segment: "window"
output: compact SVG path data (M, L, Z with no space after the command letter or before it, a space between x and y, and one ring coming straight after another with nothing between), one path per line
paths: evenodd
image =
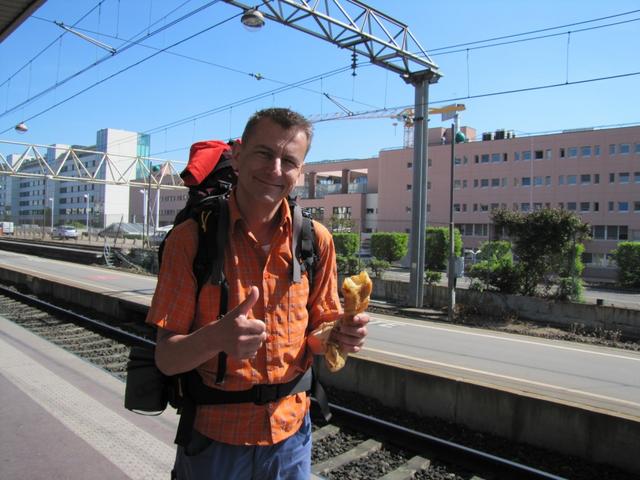
M475 203L473 205L473 212L477 212L478 210L478 205L479 204Z
M411 184L407 184L406 186L406 190L412 190L412 186Z
M628 155L630 152L630 144L620 144L619 149L619 153L622 155Z
M492 163L497 162L501 162L501 157L499 153L495 153L491 154L491 161Z
M493 210L497 210L500 206L499 203L491 203L490 208L493 212Z
M527 160L531 160L531 151L523 151L522 154L522 159L526 161Z
M599 184L600 182L600 178L599 174L594 174L594 184Z
M581 148L581 152L580 152L582 157L591 157L592 153L592 147L590 146L582 146Z
M640 154L640 143L636 143L635 146L635 152L636 154Z
M489 208L488 204L480 204L480 211L482 212L486 212L490 209Z
M640 212L640 201L634 201L634 212Z
M460 189L461 187L461 180L454 180L454 184L453 185L454 189Z
M481 157L481 163L489 163L490 159L490 158L489 154L482 154Z
M462 184L462 188L467 188L467 181L468 180L464 179Z
M536 211L542 210L543 206L542 203L534 203L533 206L533 210Z
M615 205L613 201L609 201L608 204L608 211L613 213Z
M508 181L507 177L503 177L502 179L501 177L501 187L506 187L507 185L507 181Z
M609 147L609 155L615 155L616 151L616 145L614 144L610 144Z
M620 172L619 175L619 183L625 183L623 184L629 183L629 173L627 172Z
M475 189L476 188L477 188L479 184L479 183L478 179L474 179L473 185Z
M461 207L460 204L454 204L453 206L453 210L456 212L460 212L461 211Z
M577 175L567 175L567 184L570 185L576 185L577 183Z
M551 184L551 176L545 176L545 184L546 186L550 186Z
M582 185L590 184L591 182L591 175L589 174L582 174L580 177L580 181Z
M492 178L491 181L491 187L499 187L500 185L500 178Z
M456 157L454 160L454 165L457 166L462 164L462 159L460 157Z
M559 156L560 158L564 158L565 156L565 150L564 148L560 148L559 151Z
M576 158L578 155L578 151L577 147L570 147L568 150L568 157L571 158Z
M487 236L488 228L487 224L474 224L474 235L477 236Z
M594 155L596 156L600 156L601 152L600 145L595 145L594 148Z
M621 212L625 213L629 211L629 203L626 201L622 201L618 202L618 211Z
M576 211L577 207L577 206L576 202L567 202L567 210L570 211Z
M546 159L552 159L552 151L551 149L547 149L546 152Z
M520 210L524 212L529 212L530 210L530 204L528 203L521 203L520 206Z
M534 157L536 160L543 159L544 157L544 151L542 150L536 150L534 153Z
M544 185L544 177L540 176L535 176L534 179L534 186L540 186Z
M531 178L529 177L522 177L521 180L521 185L524 186L531 186Z
M640 183L640 172L634 172L634 182L636 183Z
M407 162L407 168L412 168L412 164L413 166L412 162Z
M583 212L588 212L590 209L590 202L580 202L580 211Z
M599 202L594 202L593 205L593 210L594 212L598 212L599 210Z
M514 155L514 161L519 161L520 159L520 154L519 152L515 152Z
M480 184L481 188L487 188L489 185L489 179L481 179L481 180Z
M615 173L610 173L609 176L609 183L615 183Z
M558 178L558 185L564 185L565 183L565 179L564 175L560 175Z
M605 227L602 225L597 225L593 227L593 230L592 235L594 239L605 239Z

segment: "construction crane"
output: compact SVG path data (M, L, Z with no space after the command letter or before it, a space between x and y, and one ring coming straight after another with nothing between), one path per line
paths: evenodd
M396 108L375 110L363 112L353 112L349 110L332 97L325 93L326 97L340 108L342 112L327 114L312 115L306 118L312 123L317 123L336 120L375 119L384 118L390 118L395 120L394 127L398 123L402 123L404 132L403 139L403 148L412 148L414 139L414 109L410 107L402 107ZM431 108L428 110L429 114L444 114L457 112L466 109L462 103L439 108Z

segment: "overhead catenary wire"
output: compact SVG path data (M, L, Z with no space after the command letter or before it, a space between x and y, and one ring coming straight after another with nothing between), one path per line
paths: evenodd
M0 116L0 118L30 103L36 99L54 90L68 82L119 54L120 54L139 43L126 40L123 44L108 54L79 70L62 80L29 97L21 103L15 105L11 108L7 108ZM208 3L199 7L171 22L160 27L144 36L142 40L149 38L179 23L209 7L219 2L221 0L213 0ZM174 8L167 16L177 10ZM133 38L140 35L138 32ZM56 20L50 22L57 24ZM50 21L48 20L41 19L45 21Z

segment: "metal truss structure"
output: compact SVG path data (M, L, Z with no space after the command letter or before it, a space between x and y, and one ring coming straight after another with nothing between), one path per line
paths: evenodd
M224 1L245 10L259 8L264 17L329 42L341 48L350 50L369 59L372 63L397 73L406 78L422 70L436 71L437 67L410 31L407 25L357 0L262 0L261 4L252 5L233 0Z
M0 154L0 175L28 178L44 178L48 180L98 184L121 185L167 190L186 190L173 161L148 157L132 156L54 145L44 145L5 141L0 141L0 146L9 145L14 149L22 151L15 154L17 160L10 162L6 155ZM50 158L53 151L55 158Z

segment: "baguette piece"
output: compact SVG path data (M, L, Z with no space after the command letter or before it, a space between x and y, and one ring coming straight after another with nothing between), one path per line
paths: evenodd
M350 323L356 315L366 310L368 306L372 289L372 282L365 270L359 274L345 278L342 287L342 291L344 299L344 313L343 318L337 321L333 328L339 327L343 321L346 324ZM348 353L341 351L339 345L331 340L328 334L326 338L325 361L327 367L331 372L335 372L341 369L345 365Z

